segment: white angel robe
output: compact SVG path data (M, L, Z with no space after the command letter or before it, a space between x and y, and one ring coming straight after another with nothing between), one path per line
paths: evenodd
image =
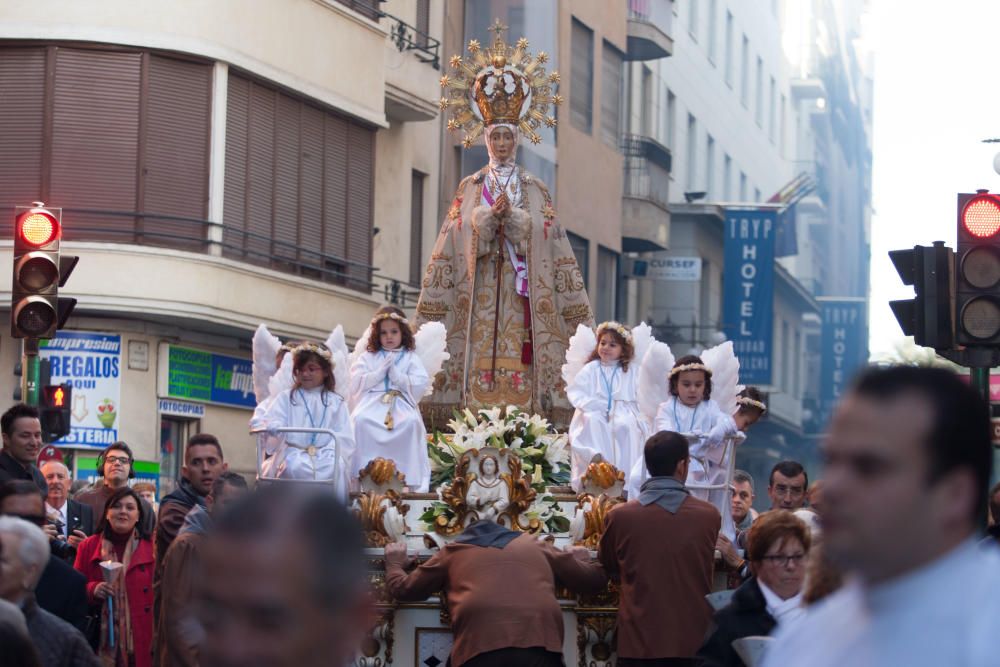
M418 355L406 350L388 352L383 350L376 353L364 352L354 362L351 369L351 393L353 408L354 435L358 445L350 466L352 481L370 461L378 457L391 459L405 476L407 487L416 492L426 492L429 488L431 468L427 452L426 433L418 403L428 386L430 379ZM400 392L391 405L383 400L393 390ZM391 408L394 429L389 430L386 425L386 416Z
M567 398L576 409L569 428L569 436L571 451L572 487L579 493L582 478L594 456L599 454L628 476L637 459L641 459L644 445L650 434L650 425L639 409L636 399L637 372L624 371L619 363L605 365L599 360L592 360L584 366L567 389Z
M273 457L266 463L264 476L302 480L336 480L338 492L347 493L347 463L351 460L355 446L348 410L341 396L322 387L312 389L294 388L281 392L275 396L262 418L263 425L269 430L285 427L320 428L332 430L336 435L288 432L279 437L266 439L265 451ZM339 447L339 466L337 461L335 442Z
M692 407L687 406L675 396L671 397L659 405L654 422L653 432L672 431L683 434L705 435L709 433L724 415L718 405L712 400L703 401ZM689 468L687 483L706 483L704 466L695 458L702 458L707 453L703 438L690 445L691 462ZM630 498L637 498L642 484L649 476L644 460L641 455L636 461L628 478L627 490ZM707 499L707 494L689 488L696 497Z

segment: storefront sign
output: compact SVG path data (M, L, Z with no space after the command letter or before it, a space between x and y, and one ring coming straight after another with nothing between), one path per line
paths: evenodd
M770 385L772 377L772 352L774 281L774 262L776 210L735 210L726 211L724 235L724 275L723 316L724 328L727 338L733 342L735 352L740 362L740 383L745 384Z
M868 361L866 305L864 298L820 298L822 324L821 337L820 398L820 419L824 427L828 422L834 408L854 376Z
M54 443L62 447L85 447L100 449L119 439L121 406L120 401L121 337L117 335L78 331L59 331L55 338L41 341L39 355L50 363L50 383L55 384L67 383L73 386L71 412L71 433Z
M177 400L161 398L158 403L158 410L161 415L178 416L182 417L197 418L205 417L205 408L204 404L191 403Z
M702 257L672 257L661 256L644 260L646 264L646 269L643 277L650 279L666 281L700 281L702 276Z
M252 380L252 364L250 360L178 346L169 345L165 358L160 360L166 362L166 379L161 385L161 392L165 388L164 397L252 409L256 406Z

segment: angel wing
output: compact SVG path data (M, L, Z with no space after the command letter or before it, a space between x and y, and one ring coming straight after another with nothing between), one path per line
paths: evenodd
M430 379L425 395L430 395L433 391L434 379L441 370L443 363L451 356L447 351L447 330L442 322L427 322L419 328L414 335L415 351L422 363Z
M719 345L704 351L701 357L705 364L712 372L712 399L717 403L725 415L733 415L736 411L737 405L736 401L738 393L743 389L739 384L739 361L734 352L733 344L730 340Z
M654 420L660 404L668 400L669 396L668 380L669 374L675 363L674 355L666 343L658 341L652 341L639 369L637 396L640 409L650 420Z
M253 359L252 376L255 396L258 403L263 402L270 394L268 387L269 381L277 370L276 357L282 345L280 339L270 333L265 324L260 324L255 333L252 340Z
M330 334L325 342L332 355L334 381L336 393L346 400L348 396L350 383L350 356L342 326L338 325Z
M562 377L567 387L571 386L579 372L587 363L597 344L596 334L592 329L583 324L579 324L574 335L570 339L566 354L566 361L562 367Z
M633 339L634 357L634 365L637 370L641 368L641 365L651 345L655 341L651 326L643 322L631 329ZM632 367L630 364L630 371Z
M268 381L268 396L272 397L284 391L291 389L293 385L293 369L294 361L291 354L286 354L282 361L281 365Z
M352 351L349 356L349 366L353 366L354 362L363 354L366 352L370 333L370 327L366 327L364 331L358 339Z

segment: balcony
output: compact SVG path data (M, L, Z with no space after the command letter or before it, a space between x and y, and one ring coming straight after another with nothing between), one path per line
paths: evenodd
M386 115L391 121L408 122L432 120L438 116L440 53L440 41L428 35L426 26L422 29L413 26L401 18L385 12L380 12L380 17L385 20L389 31L386 47L386 62L389 66L386 73L385 104Z
M646 252L663 250L668 247L670 219L669 204L669 181L671 165L670 149L647 137L636 135L624 135L621 145L624 161L622 216L623 221L622 236L622 247L624 252Z
M671 56L673 51L672 25L673 13L670 0L628 0L627 45L626 61L649 61Z

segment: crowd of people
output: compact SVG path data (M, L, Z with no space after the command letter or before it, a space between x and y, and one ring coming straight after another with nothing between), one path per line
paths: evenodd
M768 511L754 512L755 480L740 470L732 478L730 509L737 537L722 535L719 509L686 489L691 461L689 440L672 430L657 431L646 441L642 454L648 478L635 498L609 512L596 556L583 547L558 547L490 521L477 521L419 565L397 542L385 547L385 591L402 603L444 593L454 639L450 662L456 667L563 665L564 628L559 591L594 596L613 584L618 600L615 646L618 665L744 665L753 649L750 638L771 637L762 660L767 667L805 661L811 665L989 665L996 662L991 639L1000 628L998 524L983 533L985 510L1000 518L1000 486L987 489L993 460L987 408L971 389L947 371L901 367L864 373L836 411L823 447L822 481L809 482L807 471L793 460L777 463L767 479ZM269 484L250 492L242 476L228 471L221 443L207 433L194 436L185 446L182 478L157 509L128 483L134 476L134 455L125 443L110 444L99 457L97 484L73 494L68 468L57 460L34 466L42 438L36 410L17 404L0 417L0 666L347 665L375 621L361 532L343 502L313 485ZM712 592L720 570L725 570L729 592Z

